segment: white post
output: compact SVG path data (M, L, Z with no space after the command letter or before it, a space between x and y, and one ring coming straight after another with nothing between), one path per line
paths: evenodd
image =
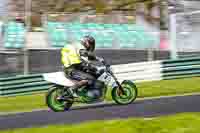
M26 23L25 27L26 25L26 31L27 29L26 33L27 32L25 36L28 36L29 31L30 33L31 27L31 12L32 4L32 0L25 0L25 25ZM28 74L29 72L29 57L28 50L25 46L23 53L24 51L24 56L23 54L24 60L24 75Z
M27 28L28 32L31 28L31 2L33 1L29 0L25 0L25 21Z
M172 14L171 16L170 14L170 27L169 25L170 29L170 53L171 59L177 59L177 49L176 44L177 46L176 41L177 33L176 28L177 30L176 24L177 26L176 21L176 14Z
M148 61L153 61L154 59L154 53L153 48L149 48L147 49L148 57Z
M24 52L23 58L24 56L24 75L27 75L29 72L29 56L28 49L24 49L23 53Z

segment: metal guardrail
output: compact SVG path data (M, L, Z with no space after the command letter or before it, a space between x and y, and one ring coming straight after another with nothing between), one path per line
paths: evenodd
M120 81L125 80L127 79L132 80L136 82L151 81L156 80L161 80L162 78L161 72L162 70L162 66L161 61L150 61L152 62L135 63L119 65L116 65L112 67L116 75Z
M163 61L162 64L163 68L162 69L162 78L164 79L168 79L183 78L196 76L200 76L200 57L194 57L190 58L186 58L174 60Z
M5 78L1 78L0 81L0 96L11 96L20 94L24 94L36 92L47 90L50 86L51 84L43 80L43 78L41 74L38 74L34 75L20 76Z
M150 81L157 80L163 80L181 78L191 77L196 76L200 76L200 57L195 57L193 58L188 58L176 60L171 60L157 61L138 63L132 63L128 64L116 65L112 66L113 69L116 75L121 81L125 79L128 79L133 80L136 82ZM43 80L42 74L33 74L35 75L19 76L4 78L0 78L0 96L9 96L20 95L44 91L48 90L49 88L52 84L47 82Z
M6 78L0 78L0 96L12 96L21 94L25 94L30 93L44 91L49 89L49 88L52 84L45 81L44 80L42 76L42 74L33 74L35 75L19 76L12 77ZM154 62L136 63L120 65L116 65L112 66L113 69L117 76L121 81L125 79L124 77L129 77L128 79L134 80L139 82L143 81L156 80L161 80L160 68L160 64L159 60Z

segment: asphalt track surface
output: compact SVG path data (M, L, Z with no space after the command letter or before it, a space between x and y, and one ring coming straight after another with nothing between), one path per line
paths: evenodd
M186 112L200 112L200 105L199 107L200 99L200 95L195 95L191 96L182 96L167 98L144 100L136 101L135 103L128 105L118 106L120 105L102 105L97 107L78 109L73 109L69 111L60 113L57 113L50 111L47 110L24 113L5 115L0 116L0 130L19 128L38 127L55 124L73 124L96 120L104 120L121 118L142 117L153 117L172 114Z

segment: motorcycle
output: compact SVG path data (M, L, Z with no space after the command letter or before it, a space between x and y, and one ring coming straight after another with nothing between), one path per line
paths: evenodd
M76 102L89 104L104 100L108 91L108 89L111 89L111 94L112 98L117 104L124 105L132 103L136 98L137 96L138 91L136 86L133 82L129 80L125 80L120 83L114 74L111 67L105 63L103 63L103 65L97 67L97 73L99 73L99 75L97 81L104 83L103 87L101 88L90 89L86 88L89 86L83 86L78 89L77 92L78 97L73 97L73 91L69 89L76 84L76 81L74 81L70 79L65 76L64 72L60 72L45 74L43 76L45 80L51 83L53 83L53 86L51 87L47 93L46 98L46 103L48 107L52 110L56 112L61 112L69 110L72 105Z

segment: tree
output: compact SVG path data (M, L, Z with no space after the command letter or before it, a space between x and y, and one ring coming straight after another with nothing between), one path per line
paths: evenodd
M39 17L41 12L45 13L48 12L87 12L91 10L97 11L95 12L98 13L108 13L113 11L120 10L128 12L130 12L132 15L136 8L137 3L144 3L145 6L147 11L144 16L148 22L160 21L161 23L161 25L163 25L164 19L163 20L164 16L163 13L165 9L164 8L166 7L162 6L159 5L161 5L161 1L167 1L165 0L32 0L32 11L35 17L33 17L33 21L38 21L34 19L36 19ZM152 13L152 9L157 6L158 7L160 7L161 16L162 17L158 18L153 17ZM21 1L19 0L12 0L15 2ZM38 17L35 16L39 15L38 16ZM20 0L23 1L25 0ZM17 7L20 8L22 7Z

